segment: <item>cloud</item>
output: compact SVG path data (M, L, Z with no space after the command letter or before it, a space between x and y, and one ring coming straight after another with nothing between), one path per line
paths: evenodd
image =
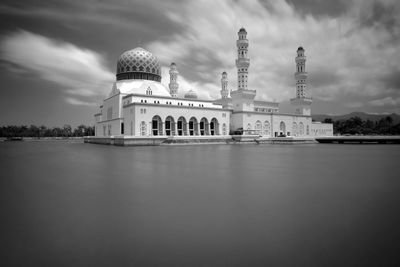
M190 90L194 90L197 94L199 99L216 99L220 96L217 94L215 94L215 92L218 88L219 87L215 84L207 84L196 82L189 81L184 77L180 75L178 75L178 79L177 81L179 85L178 92L178 97L184 97L185 93L186 93ZM169 91L169 68L163 66L161 69L162 80L161 82ZM210 92L214 93L211 96ZM179 66L177 66L178 68L178 72L179 70Z
M92 101L95 102L98 96L103 96L109 89L110 85L114 78L114 74L104 67L104 61L101 55L91 50L78 47L70 43L55 40L33 33L21 30L14 33L3 38L0 43L0 52L1 58L17 67L23 71L27 71L37 75L40 79L54 83L66 94L75 96L74 98L68 97L65 98L68 103L76 105L86 105Z
M267 100L286 101L295 95L295 82L294 78L296 49L300 44L306 48L309 93L316 101L322 100L340 103L343 107L360 108L372 98L383 98L391 90L400 90L397 76L391 75L391 88L388 88L388 73L397 73L400 69L399 17L394 15L400 13L400 2L392 0L378 1L353 1L344 3L334 12L320 12L314 9L309 14L305 8L300 13L295 6L284 1L205 1L184 1L180 6L172 5L166 8L166 15L175 22L184 25L184 29L171 35L170 38L151 42L148 47L164 63L176 62L181 68L181 74L190 83L195 83L200 90L204 90L211 96L218 95L220 74L224 70L228 71L229 87L235 89L237 80L235 64L237 31L243 26L248 31L250 63L249 88L257 90L258 97ZM387 18L382 14L391 9ZM377 4L380 9L375 11ZM215 86L205 86L211 83Z
M395 98L390 97L386 97L382 99L378 99L370 101L369 100L369 104L373 106L396 106L400 105L400 97L393 99Z
M65 101L70 104L72 105L85 106L97 106L97 103L92 102L88 102L80 100L76 98L70 97L65 97Z

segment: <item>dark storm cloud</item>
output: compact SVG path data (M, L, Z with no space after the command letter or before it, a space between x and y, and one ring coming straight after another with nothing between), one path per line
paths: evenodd
M396 90L398 94L399 92L400 94L400 70L395 70L385 75L380 78L383 83L384 83L386 88L390 90Z
M400 39L400 19L399 15L400 11L400 6L398 2L394 1L393 2L389 1L384 2L376 1L368 1L362 2L358 16L356 18L356 22L353 28L344 34L347 36L354 34L363 29L374 29L387 32L390 36L389 40L381 40L385 42L383 42L378 45L378 48L383 49L386 45L390 45L399 41Z
M388 31L393 34L398 34L399 20L399 14L396 12L400 11L395 7L398 6L394 3L389 3L385 4L377 1L374 1L372 5L368 8L364 9L363 12L359 18L359 23L361 27L373 27L382 26Z
M179 2L168 2L169 6L163 2L149 0L151 1L120 1L116 2L94 1L36 1L19 3L14 1L3 2L0 6L0 12L3 18L0 32L21 29L28 30L43 35L68 41L81 46L90 47L98 51L111 51L107 56L111 62L110 67L114 68L114 62L121 52L149 42L155 39L167 38L175 32L181 31L182 26L172 21L167 17L166 12L172 5Z

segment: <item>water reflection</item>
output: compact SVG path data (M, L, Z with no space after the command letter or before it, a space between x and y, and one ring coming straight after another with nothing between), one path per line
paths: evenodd
M364 265L393 259L396 254L388 236L398 236L397 210L399 182L397 178L399 173L398 161L400 154L397 146L365 146L319 145L289 146L269 145L145 147L118 147L58 142L0 144L0 156L3 173L1 199L5 217L4 238L9 262L22 265L131 266L200 266L331 265Z

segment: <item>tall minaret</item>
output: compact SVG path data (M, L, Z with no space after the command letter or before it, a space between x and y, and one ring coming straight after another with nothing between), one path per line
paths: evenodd
M238 33L239 38L236 43L237 44L238 54L238 59L236 60L236 64L238 71L238 90L247 90L248 74L248 68L250 64L250 60L248 56L248 50L249 42L247 38L246 39L247 34L246 30L243 28L241 28Z
M230 97L229 96L228 84L227 73L225 71L222 73L221 84L221 97L222 99Z
M177 97L179 85L177 82L178 75L179 73L177 70L176 64L175 63L171 63L169 72L170 76L170 80L169 87L171 96L175 98Z
M297 49L297 57L295 58L296 66L295 78L296 82L296 94L295 98L291 99L291 102L295 109L296 114L305 115L311 115L311 108L312 98L308 96L306 82L308 74L306 71L305 66L306 58L304 53L305 51L302 46Z
M299 47L297 51L297 57L295 58L296 66L295 78L296 80L296 97L302 98L307 97L306 86L306 80L308 75L305 69L305 66L306 58L304 54L304 50L303 47Z

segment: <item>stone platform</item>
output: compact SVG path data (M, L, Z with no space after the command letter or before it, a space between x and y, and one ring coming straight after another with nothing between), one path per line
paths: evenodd
M121 136L99 137L85 137L83 142L87 143L122 146L146 146L169 145L194 145L217 144L305 144L316 143L315 139L311 137L265 137L257 135L224 135L210 136L205 136Z

